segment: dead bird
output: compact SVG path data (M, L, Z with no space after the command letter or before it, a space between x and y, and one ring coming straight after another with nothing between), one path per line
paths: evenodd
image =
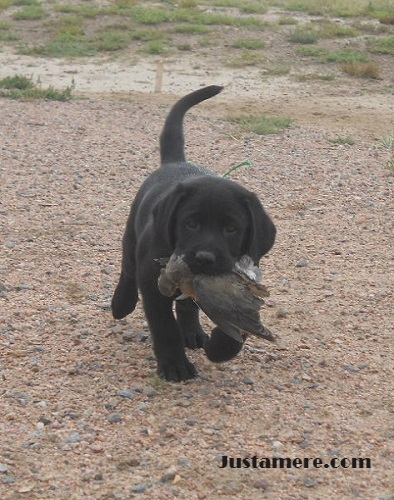
M261 271L254 264L251 258L245 255L236 263L232 272L221 275L208 275L202 274L194 275L183 259L182 255L172 255L161 272L158 281L159 290L163 295L171 297L179 290L184 294L177 299L191 297L205 314L225 333L242 344L249 334L271 341L276 340L270 331L262 325L259 315L260 308L263 303L263 298L270 295L265 286L258 282L261 278Z

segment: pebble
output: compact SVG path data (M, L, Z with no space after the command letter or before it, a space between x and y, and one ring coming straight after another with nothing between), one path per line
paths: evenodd
M99 304L100 309L105 310L110 310L111 308L111 301L104 301Z
M359 370L360 369L356 366L348 364L344 364L346 365L342 365L342 369L348 372L358 372Z
M304 480L303 478L302 484L307 487L312 487L316 485L316 480L311 478L305 478Z
M137 340L141 342L144 342L148 340L149 336L150 335L146 333L141 331L138 331L136 335L137 335Z
M15 478L11 476L7 475L2 478L2 482L5 484L10 484L15 482Z
M8 466L6 464L2 463L0 463L0 473L7 473L8 471Z
M81 437L79 433L76 431L72 431L66 439L65 442L68 444L76 443L81 441Z
M16 291L30 290L30 286L26 284L21 283L21 284L16 285L15 287Z
M116 394L121 397L128 398L132 398L135 392L129 389L125 389L123 390L118 390Z
M242 380L243 383L247 385L252 385L254 384L254 380L250 377L244 377Z
M168 482L174 480L175 477L177 473L177 469L175 466L171 466L165 471L161 477L160 481L163 482Z
M153 397L153 396L157 395L157 391L152 387L147 387L143 389L143 394L149 397Z
M118 423L122 421L122 415L119 413L112 413L107 416L107 420L111 423Z
M283 307L279 307L277 311L277 317L280 318L284 318L284 317L288 316L288 311L287 309Z
M222 494L227 495L235 495L241 491L243 486L239 483L234 481L230 481L226 483L220 488Z
M134 493L142 493L151 486L150 483L142 483L140 484L135 486L131 488L131 491Z
M122 333L123 329L121 326L117 325L113 327L110 330L111 334L118 334Z
M303 257L300 259L299 259L295 265L297 266L295 267L304 267L308 266L309 263L307 258Z
M13 240L9 240L4 243L4 245L5 247L11 249L15 247L15 242L11 241Z
M124 342L128 342L128 343L133 341L133 336L132 332L128 331L122 334L122 339ZM121 333L119 332L121 331L117 332L115 333Z
M269 484L265 479L258 479L260 480L256 480L253 484L254 488L264 491L268 488Z

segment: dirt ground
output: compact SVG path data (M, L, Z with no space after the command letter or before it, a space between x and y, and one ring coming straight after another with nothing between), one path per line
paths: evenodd
M136 68L119 61L100 65L26 59L4 50L0 54L0 78L28 66L46 84L67 84L74 73L80 98L66 103L0 100L0 236L0 498L5 499L212 499L226 497L236 499L394 499L393 198L393 174L386 164L393 156L386 139L394 135L393 73L387 72L382 80L368 82L342 77L333 82L296 82L291 75L262 79L256 70L209 69L208 60L193 70L193 61L165 61L162 84L157 88L157 59L149 59ZM158 136L170 104L181 94L210 83L227 84L224 93L189 113L186 123L187 157L221 173L247 158L254 163L233 173L232 179L257 193L278 227L278 239L272 251L262 261L263 280L271 294L262 312L263 322L280 338L277 345L251 338L236 360L220 365L211 364L201 352L189 351L201 377L178 385L157 379L150 339L140 303L132 316L115 323L108 306L120 269L120 243L131 200L139 185L158 163ZM243 458L319 458L327 465L333 459L370 458L371 468L219 468L223 456ZM229 112L250 111L290 116L295 123L282 134L266 136L242 133L224 119ZM351 134L355 144L335 144L328 139Z

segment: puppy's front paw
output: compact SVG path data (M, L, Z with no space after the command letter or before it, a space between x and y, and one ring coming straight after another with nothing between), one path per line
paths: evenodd
M209 337L204 332L201 328L201 327L196 331L189 331L186 333L184 333L185 348L186 347L191 349L195 349L202 348Z
M197 371L194 365L188 360L186 356L182 356L182 358L169 360L158 362L158 375L162 378L168 381L178 382L187 380L195 378L197 375Z
M216 326L212 331L210 338L204 343L204 349L207 356L210 361L215 362L222 362L227 361L235 357L242 349L243 343L237 341L225 333Z

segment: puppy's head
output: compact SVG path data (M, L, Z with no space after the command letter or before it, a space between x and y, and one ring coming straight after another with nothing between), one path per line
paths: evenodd
M275 226L255 195L232 181L217 177L205 176L181 182L169 191L155 206L153 212L155 231L166 247L172 252L185 255L185 261L194 274L221 274L231 271L236 261L243 255L250 255L256 264L262 256L269 251L275 240Z

